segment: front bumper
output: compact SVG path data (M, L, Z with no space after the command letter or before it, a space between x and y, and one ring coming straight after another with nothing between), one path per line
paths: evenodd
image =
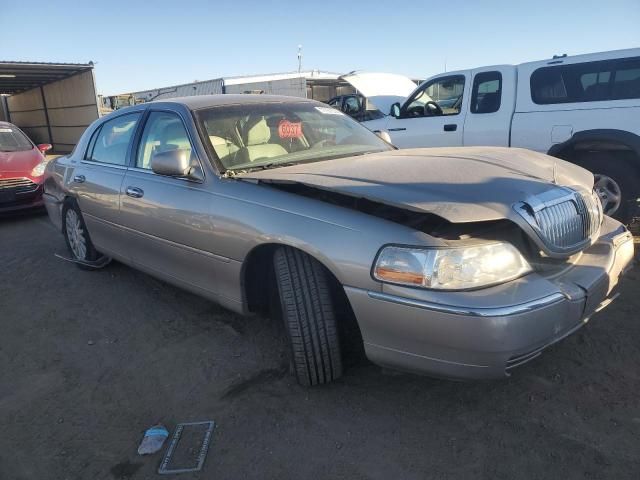
M43 194L43 184L33 184L34 188L30 190L20 190L12 191L12 189L6 189L0 190L0 213L7 213L16 211L40 208L44 205L42 196Z
M631 265L634 253L633 238L627 230L615 221L607 219L600 239L583 253L576 263L552 276L532 274L504 285L468 292L438 292L386 285L378 292L349 287L345 289L361 329L367 355L373 362L393 368L449 378L474 379L501 378L509 375L510 370L536 357L547 347L571 334L585 324L593 314L608 305L620 277Z

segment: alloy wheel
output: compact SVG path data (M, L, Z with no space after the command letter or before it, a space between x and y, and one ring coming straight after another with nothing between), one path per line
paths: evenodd
M622 201L622 192L618 183L610 177L602 174L594 174L595 181L594 188L601 200L604 213L610 216L614 214L620 208Z
M85 234L79 215L77 213L74 209L68 209L66 213L65 222L67 236L70 247L73 253L77 259L82 260L86 259L87 249Z

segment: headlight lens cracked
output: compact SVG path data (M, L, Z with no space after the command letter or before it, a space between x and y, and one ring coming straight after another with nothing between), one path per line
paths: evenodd
M373 271L374 278L382 282L433 289L448 290L461 290L485 287L510 281L533 270L527 261L512 244L501 242L489 244L473 245L463 247L431 249L395 246L388 246L382 249L377 258Z

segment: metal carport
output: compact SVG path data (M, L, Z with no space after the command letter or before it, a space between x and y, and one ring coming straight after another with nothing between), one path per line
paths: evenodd
M53 145L53 150L58 153L70 152L86 127L98 118L99 114L92 62L85 64L0 61L0 93L2 97L0 104L0 119L4 118L24 130L35 143L49 143Z

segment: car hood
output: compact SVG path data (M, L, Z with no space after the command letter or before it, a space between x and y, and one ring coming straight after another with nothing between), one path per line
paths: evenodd
M488 147L460 147L456 148L431 148L398 150L240 174L238 178L269 182L296 183L415 211L435 214L451 222L458 223L507 219L518 220L513 204L554 188L558 185L578 187L591 190L594 176L585 169L553 157L523 149Z
M349 83L372 103L384 114L389 114L392 104L396 102L403 103L406 99L416 88L416 83L407 77L400 75L388 73L366 73L352 73L342 76L341 79Z
M6 152L0 151L0 176L5 176L9 175L14 176L28 176L34 167L38 165L43 159L42 155L35 147L30 150L13 152Z

